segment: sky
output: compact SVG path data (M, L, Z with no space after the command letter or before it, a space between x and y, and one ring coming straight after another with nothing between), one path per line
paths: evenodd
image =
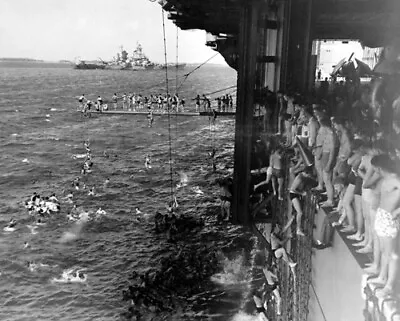
M0 57L14 57L39 59L50 61L84 59L88 60L95 59L111 60L119 50L121 45L130 53L135 49L137 41L142 44L145 53L153 62L164 62L164 51L161 7L158 3L147 0L0 0ZM213 56L216 52L205 46L206 36L204 31L197 30L185 31L179 30L178 53L180 62L195 63L201 63ZM177 33L176 26L169 20L165 18L166 26L167 52L168 62L176 62L176 41ZM209 62L224 64L224 59L219 55Z

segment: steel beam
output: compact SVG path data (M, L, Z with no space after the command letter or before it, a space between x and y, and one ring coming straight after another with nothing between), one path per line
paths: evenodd
M253 113L256 67L258 36L258 19L259 11L257 1L249 1L242 8L239 33L239 58L238 85L236 119L235 141L234 164L234 172L233 176L234 182L232 213L232 223L247 225L250 221L249 205L250 185L250 174L252 145L253 123Z

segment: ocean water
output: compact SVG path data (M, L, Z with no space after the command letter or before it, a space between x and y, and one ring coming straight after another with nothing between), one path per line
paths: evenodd
M100 95L107 101L114 93L133 92L147 95L165 92L165 71L136 72L91 70L81 71L59 66L55 68L50 66L3 64L0 68L0 293L0 320L119 320L127 305L122 299L122 290L127 288L132 271L142 272L156 268L160 259L176 251L177 244L168 243L165 234L154 234L152 217L157 210L163 211L170 198L170 162L174 171L183 171L188 175L189 185L176 192L180 208L186 214L204 218L206 223L202 231L177 243L203 243L222 251L225 255L219 264L219 272L203 283L205 291L187 299L189 303L182 314L173 316L163 315L164 320L230 320L239 311L248 287L248 268L243 250L250 242L249 237L241 228L228 225L217 225L215 216L218 211L218 189L212 183L216 178L232 172L234 118L219 118L212 127L207 117L177 117L155 116L154 127L148 128L145 116L96 116L88 118L76 112L77 97L84 93L91 100ZM74 191L74 203L87 211L95 211L101 206L108 214L95 221L88 221L74 242L60 243L60 237L75 226L65 217L73 205L61 201L61 212L53 215L33 235L27 225L34 223L23 204L34 191L44 196L54 192L60 199ZM236 73L228 68L205 66L188 77L181 87L180 96L185 97L189 108L195 108L192 99L197 94L213 92L236 84ZM82 161L72 156L85 153L83 141L89 139L94 165L93 172L81 179L89 187L95 187L96 196L87 196L87 190L73 191L72 180L81 176L79 172ZM83 283L54 283L66 269L83 269L88 279ZM213 173L208 154L214 146L217 151L217 173ZM6 232L2 229L12 217L18 220L15 232ZM146 170L144 165L145 155L152 155L152 169ZM30 271L26 264L30 260L40 265L36 271ZM175 85L175 73L169 74L171 92ZM179 182L179 176L173 174L173 187ZM197 195L191 188L199 188L205 195ZM179 79L190 70L189 66L180 72ZM169 151L169 133L171 137L171 159ZM104 186L105 178L110 178L109 186ZM28 242L31 246L24 249L24 242ZM139 208L142 214L135 213L135 208ZM140 223L135 220L136 215L141 218Z

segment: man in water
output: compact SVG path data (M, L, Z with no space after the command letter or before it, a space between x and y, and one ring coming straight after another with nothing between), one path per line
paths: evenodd
M227 178L229 179L222 179L217 181L218 186L219 184L220 190L220 198L221 202L220 204L221 208L221 212L220 215L221 219L225 221L229 221L230 217L230 209L232 200L233 188L233 183L231 178Z
M89 189L88 196L95 196L94 187L93 187Z
M151 163L151 159L150 155L147 154L145 158L145 165L146 169L150 169L152 168Z
M7 226L7 228L15 228L15 227L17 223L17 221L13 218L12 217Z

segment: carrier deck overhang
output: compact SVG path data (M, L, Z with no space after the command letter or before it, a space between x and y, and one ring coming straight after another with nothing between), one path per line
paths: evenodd
M238 35L240 30L240 18L243 7L250 4L259 4L271 7L278 7L282 5L296 5L301 4L309 8L313 16L312 30L314 39L357 39L367 46L372 47L384 46L393 37L400 36L399 1L393 0L304 0L257 1L247 0L168 0L163 2L164 9L170 12L169 17L179 27L184 30L193 29L201 29L216 35L220 33ZM301 15L300 11L292 15Z

